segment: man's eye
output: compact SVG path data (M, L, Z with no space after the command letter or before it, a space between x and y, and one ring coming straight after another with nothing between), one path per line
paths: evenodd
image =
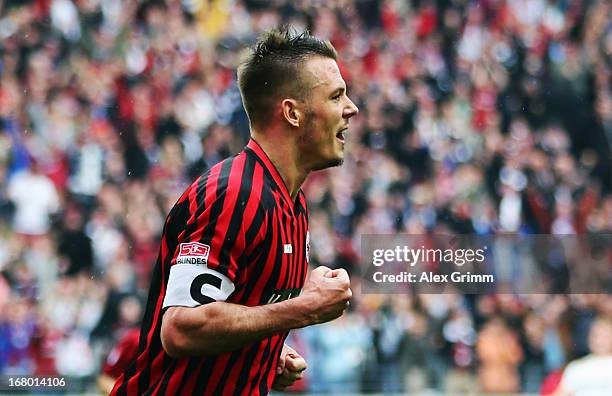
M338 94L339 95L335 95L334 97L332 97L333 100L337 100L342 96Z

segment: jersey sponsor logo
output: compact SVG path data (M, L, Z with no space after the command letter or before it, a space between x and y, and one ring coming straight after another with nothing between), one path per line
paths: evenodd
M298 297L301 292L302 288L293 288L289 289L278 290L274 291L266 303L267 304L271 304L282 301L289 300L287 299Z
M196 242L189 243L180 243L179 254L175 263L182 264L206 265L209 256L210 250L210 246L208 245Z
M284 244L284 254L292 254L292 245L290 244Z

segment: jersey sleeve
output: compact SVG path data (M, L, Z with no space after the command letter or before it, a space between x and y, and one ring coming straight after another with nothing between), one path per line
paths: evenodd
M201 185L187 195L189 219L181 231L172 258L163 307L178 306L193 307L215 301L226 301L236 289L240 274L247 265L247 252L258 243L257 238L250 238L246 231L254 226L261 230L264 225L258 198L250 186L241 179L234 180L231 173L227 179L218 179L217 184L208 182L204 189Z

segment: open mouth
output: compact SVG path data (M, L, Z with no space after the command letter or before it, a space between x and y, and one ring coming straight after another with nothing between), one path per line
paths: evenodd
M345 138L347 129L343 129L336 134L336 138L342 142L344 143L345 142Z

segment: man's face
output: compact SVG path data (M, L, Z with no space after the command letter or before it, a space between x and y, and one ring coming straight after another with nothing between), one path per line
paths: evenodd
M305 95L306 108L304 124L299 141L300 147L301 162L311 170L317 170L342 164L344 157L344 150L345 140L347 136L349 119L358 113L358 109L352 101L347 97L346 85L341 75L337 64L333 59L317 56L306 61L302 76L311 89Z

